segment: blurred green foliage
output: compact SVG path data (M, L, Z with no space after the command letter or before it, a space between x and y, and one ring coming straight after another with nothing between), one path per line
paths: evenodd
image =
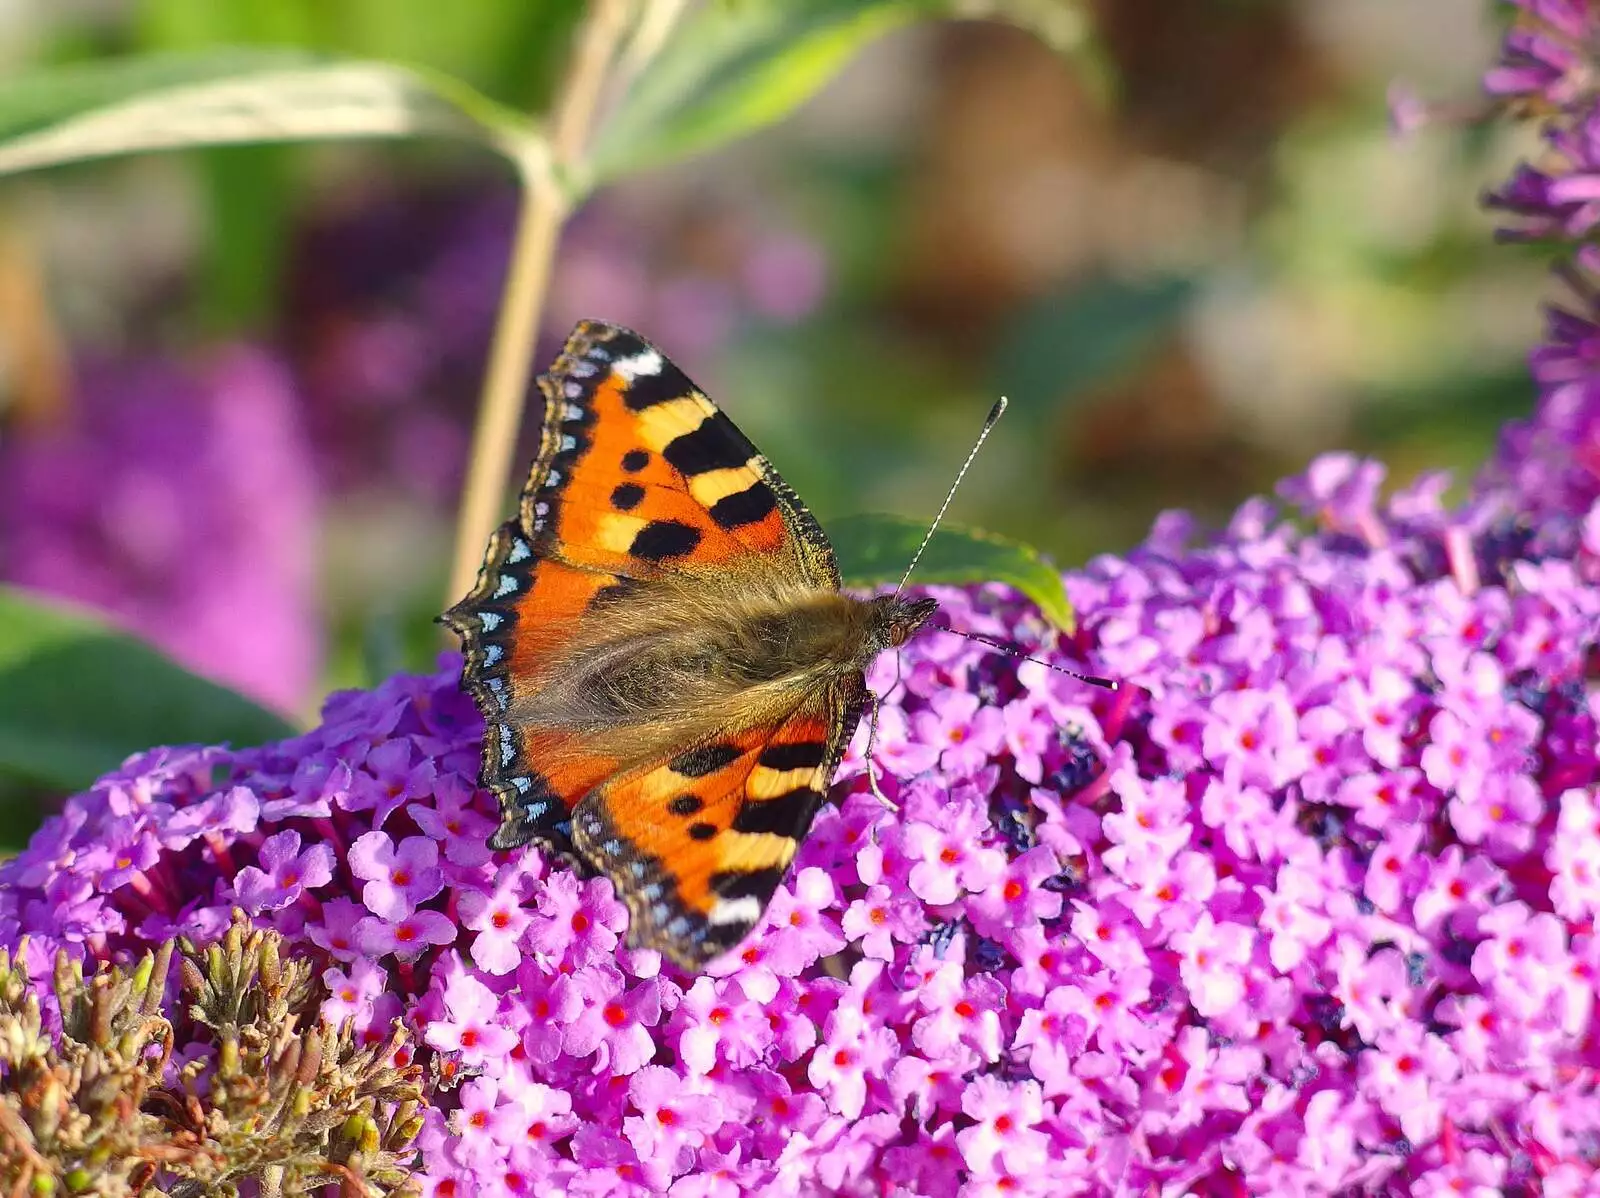
M1078 280L1042 295L1021 309L995 344L989 374L996 389L1013 400L1017 414L1035 429L1060 412L1063 406L1088 395L1102 385L1136 371L1149 352L1171 334L1195 298L1194 280L1156 275L1131 279L1106 278Z
M291 735L293 726L234 692L196 676L142 642L112 628L86 611L44 600L14 588L0 587L0 789L18 782L71 792L119 765L128 755L159 744L226 743L241 747Z
M423 0L145 0L136 7L129 52L208 51L218 46L295 47L328 55L417 65L456 79L513 110L541 112L557 77L571 29L581 12L584 0L538 0L534 4L489 0L453 6L443 21L438 6ZM206 188L211 231L206 256L197 268L194 295L198 325L212 333L268 325L278 308L283 262L304 180L292 149L256 146L203 151L200 169Z

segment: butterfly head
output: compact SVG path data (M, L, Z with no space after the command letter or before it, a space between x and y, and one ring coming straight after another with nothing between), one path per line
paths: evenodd
M874 654L890 648L897 648L906 643L938 608L938 602L932 598L904 599L894 595L877 596L868 601L871 611L871 634L867 640Z

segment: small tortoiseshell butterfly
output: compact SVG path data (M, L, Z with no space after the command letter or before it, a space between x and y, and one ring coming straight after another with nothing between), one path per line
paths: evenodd
M502 821L488 844L502 850L533 843L607 875L631 913L629 946L655 949L690 971L739 943L756 924L807 832L864 708L866 668L881 651L905 642L937 608L933 600L843 595L832 546L806 507L732 422L664 355L632 331L592 320L578 324L552 369L538 380L546 405L541 443L514 518L494 532L475 589L441 618L464 642L463 682L487 720L481 781L498 796Z

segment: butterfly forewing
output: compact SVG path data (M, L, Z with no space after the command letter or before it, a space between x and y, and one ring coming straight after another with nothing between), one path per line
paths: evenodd
M577 327L560 358L539 383L547 405L541 448L521 497L522 522L543 552L580 567L645 578L662 569L702 570L722 565L797 571L815 584L838 587L837 568L820 527L755 447L677 367L635 333L587 321Z
M518 689L527 687L531 663L542 663L568 638L598 593L619 581L615 576L577 569L534 554L531 540L517 520L496 529L474 590L441 618L462 637L465 660L462 679L487 722L480 780L496 794L503 820L493 839L494 847L509 848L531 843L562 854L570 852L570 807L580 796L614 769L613 761L553 754L550 737L518 725L510 714ZM566 764L554 769L549 763L560 760Z

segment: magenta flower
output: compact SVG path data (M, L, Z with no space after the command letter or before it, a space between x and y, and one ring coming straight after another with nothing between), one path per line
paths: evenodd
M841 923L843 933L850 943L859 942L861 952L868 958L887 962L893 960L896 940L903 943L916 941L927 929L927 923L920 903L899 898L887 885L874 884L845 910Z
M426 1043L435 1048L453 1055L468 1068L481 1068L487 1060L500 1059L513 1048L517 1041L516 1035L494 1018L499 999L484 983L467 973L459 972L451 976L444 988L442 996L444 1015L430 1020L425 1032Z
M434 807L412 804L408 810L419 830L440 843L441 853L453 864L469 868L481 865L491 859L492 851L487 846L487 841L496 824L475 805L475 788L465 783L459 775L446 775L435 779L432 796Z
M514 1148L518 1147L523 1122L519 1105L510 1099L496 1079L477 1076L462 1085L457 1120L464 1133L461 1151L465 1158L487 1165L501 1156L509 1156Z
M933 694L927 708L912 719L921 742L943 746L938 761L948 775L955 777L969 776L980 770L1005 740L1005 724L1003 714L994 707L983 705L977 695L966 691L944 690Z
M867 1099L869 1079L883 1077L898 1055L899 1047L892 1031L886 1027L866 1025L856 1019L830 1021L827 1036L818 1046L807 1069L807 1078L823 1097L832 1111L848 1120L853 1120L860 1116Z
M259 854L261 868L250 866L241 869L234 879L234 896L239 905L254 914L280 909L298 900L307 888L321 887L331 880L335 858L331 847L321 844L311 845L301 852L299 832L287 830L269 837L262 843Z
M993 979L985 976L965 977L964 967L954 959L931 966L916 993L920 1015L912 1025L912 1041L929 1060L940 1059L959 1045L971 1050L984 1064L998 1060L1001 1046L1000 1012L1006 997L1004 987Z
M957 1134L956 1142L968 1167L978 1176L993 1176L1002 1171L1013 1176L1026 1175L1046 1166L1049 1138L1040 1126L1044 1118L1044 1107L1038 1082L1030 1080L1010 1085L991 1077L979 1076L963 1089L961 1109L976 1124Z
M370 1026L378 1002L384 997L388 978L387 972L373 961L357 960L346 971L332 966L323 972L322 979L330 994L323 1004L322 1014L330 1023L337 1025L347 1019L353 1019L360 1028Z
M352 776L351 793L343 806L350 811L373 811L372 824L374 828L382 827L389 816L410 799L431 793L436 779L435 763L425 757L415 761L416 752L410 742L401 738L376 744L365 756L366 771Z
M736 980L717 980L702 976L684 993L675 1013L675 1021L682 1029L676 1048L684 1063L693 1074L707 1075L721 1062L737 1069L746 1069L764 1059L775 1037L772 1024L755 1005L747 1001Z
M396 845L386 833L375 831L361 835L349 848L348 859L352 874L366 882L362 890L362 901L369 911L385 919L400 920L414 912L418 906L438 893L443 886L443 876L437 866L438 845L430 839L418 836L406 838Z
M1180 973L1196 1011L1206 1018L1219 1018L1233 1015L1246 990L1247 973L1255 941L1254 931L1238 923L1218 922L1209 911L1200 915L1193 928L1172 936L1172 947L1179 953Z
M533 918L521 905L520 896L524 875L520 870L508 869L501 872L492 891L471 891L460 896L458 911L463 926L476 933L471 946L472 961L487 974L495 977L514 971L521 959L520 944Z
M429 948L452 943L456 937L456 928L444 913L431 910L421 910L393 922L376 916L363 917L356 925L356 941L361 952L374 956L393 954L403 963L414 960Z
M659 1066L649 1066L630 1076L628 1098L639 1113L624 1120L624 1133L642 1157L673 1158L672 1172L677 1176L693 1165L693 1149L700 1148L708 1134L723 1125L724 1115L718 1098L710 1093L695 1093L684 1085L684 1079L673 1070ZM687 1162L678 1168L678 1161Z
M1307 753L1300 739L1298 715L1285 687L1271 687L1256 691L1232 691L1216 696L1208 708L1210 717L1202 735L1202 751L1213 768L1224 775L1237 777L1242 784L1272 789L1280 788L1305 770Z
M305 930L311 942L339 961L349 962L357 959L357 927L366 914L365 908L350 899L331 897L322 901L319 922L309 925Z
M981 891L993 884L1004 868L1004 857L998 850L981 845L977 834L985 817L973 805L954 802L933 810L937 801L927 790L918 790L907 804L908 810L929 811L931 822L917 821L906 826L902 842L911 864L908 879L911 890L926 903L937 906L953 903L967 891Z
M970 900L971 918L976 931L992 937L997 936L1005 929L1054 920L1062 910L1062 896L1043 884L1059 875L1061 866L1049 847L1037 846L1011 861L1003 874Z
M655 1048L650 1029L660 1021L662 1010L660 983L654 978L642 980L629 989L621 973L612 966L591 966L574 972L573 981L582 1000L582 1007L564 1030L562 1050L575 1059L595 1055L592 1071L625 1076L638 1070L654 1056Z
M1371 1094L1394 1113L1403 1136L1415 1143L1425 1143L1437 1137L1448 1112L1444 1099L1448 1084L1457 1078L1460 1066L1445 1040L1407 1022L1379 1035L1373 1050L1363 1062L1363 1075Z
M838 906L837 889L831 875L819 868L803 869L788 886L780 886L769 905L765 921L770 930L766 938L768 957L775 971L785 976L797 976L820 959L832 955L845 947L846 939L840 934L838 917L830 912Z
M539 1151L552 1150L556 1144L574 1131L579 1121L572 1113L572 1098L567 1093L536 1082L521 1084L515 1088L516 1121L514 1125L519 1131L521 1139L529 1149Z
M566 1028L585 1008L584 994L573 976L565 973L554 973L538 968L530 956L518 968L518 990L523 1000L511 1017L511 1025L520 1032L523 1054L536 1066L548 1065L562 1055Z

